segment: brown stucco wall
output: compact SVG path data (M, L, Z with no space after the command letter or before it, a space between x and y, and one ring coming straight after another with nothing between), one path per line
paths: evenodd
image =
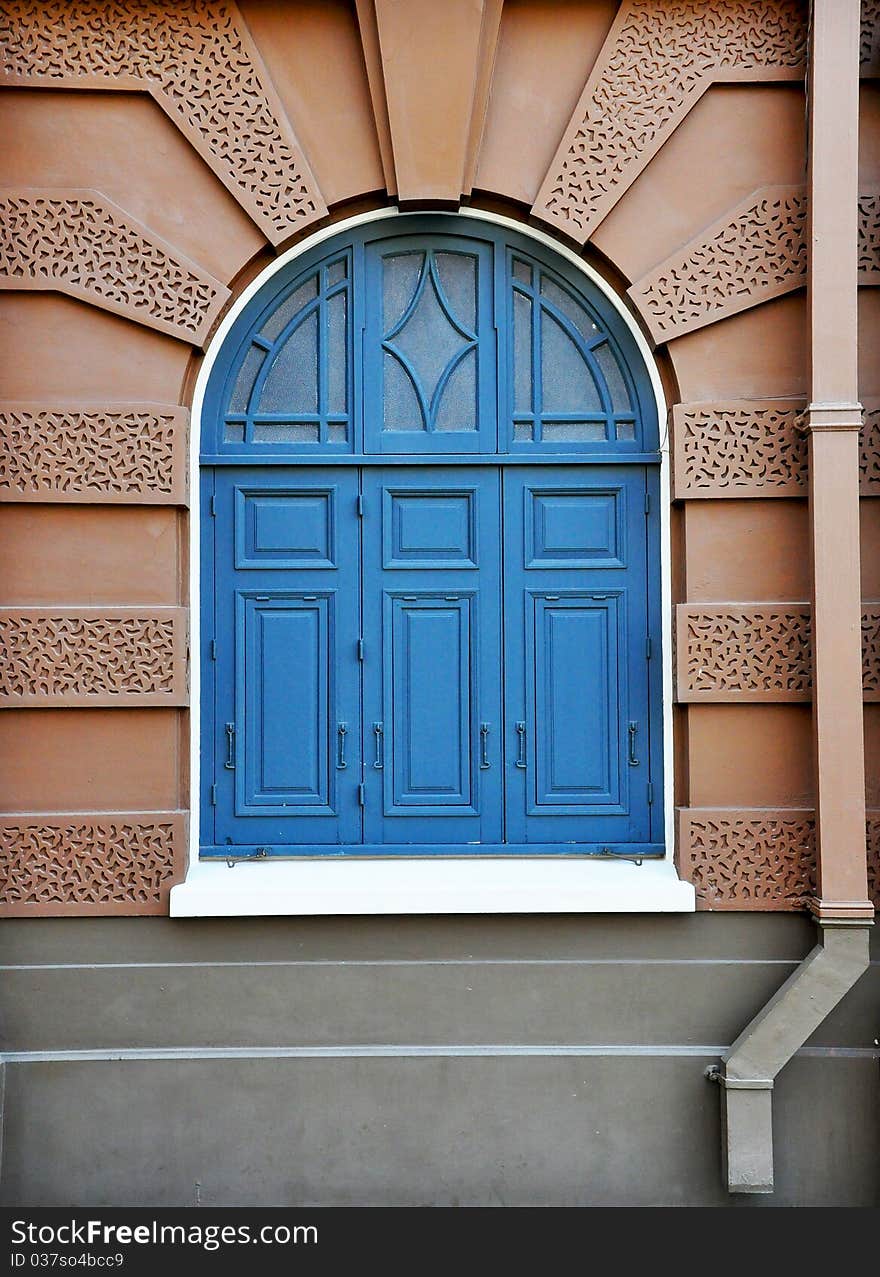
M710 32L684 31L669 0L649 6L600 0L515 0L403 6L384 1L155 3L136 7L159 34L123 64L111 57L119 33L88 28L90 5L10 4L2 32L9 52L0 184L10 191L0 271L1 436L9 474L0 483L0 609L18 645L0 700L0 752L7 908L14 913L163 912L170 882L182 872L187 808L187 615L186 410L200 356L226 304L275 252L334 217L401 199L408 206L452 206L463 200L533 222L581 251L618 286L655 343L670 402L675 488L672 550L677 642L676 775L679 862L706 908L801 908L811 888L813 791L808 623L809 547L802 447L794 419L808 398L803 224L805 159L804 12L797 0L705 1L729 19L722 53ZM862 395L871 411L863 440L862 533L866 697L879 697L880 406L877 187L880 176L880 103L869 49L862 88ZM879 809L880 706L865 706L868 808ZM126 651L125 687L93 659L100 640ZM208 62L193 62L179 34L192 23L214 50ZM875 892L880 878L880 815L869 811L869 855ZM121 846L136 859L135 877L113 877ZM52 675L35 675L37 652L49 650ZM634 76L633 47L650 47L652 56ZM673 106L656 107L658 85Z

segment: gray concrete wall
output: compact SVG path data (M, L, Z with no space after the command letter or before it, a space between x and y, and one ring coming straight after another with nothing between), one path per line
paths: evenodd
M5 1101L0 1200L5 1205L586 1204L877 1205L880 1201L880 959L780 1076L775 1095L776 1194L767 1198L728 1198L720 1179L719 1092L702 1075L813 945L815 929L800 915L702 915L674 918L339 919L194 922L112 919L7 921L0 930Z

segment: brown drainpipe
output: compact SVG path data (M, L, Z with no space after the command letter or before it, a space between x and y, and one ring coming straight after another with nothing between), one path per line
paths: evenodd
M809 503L812 558L813 734L817 802L816 825L818 896L810 905L819 929L819 942L794 974L746 1028L711 1075L721 1083L725 1172L730 1193L773 1192L771 1104L774 1078L866 970L873 911L867 892L861 631L859 515L859 431L862 419L857 376L857 223L860 0L813 0L810 54L808 297L811 400L802 419L809 446Z

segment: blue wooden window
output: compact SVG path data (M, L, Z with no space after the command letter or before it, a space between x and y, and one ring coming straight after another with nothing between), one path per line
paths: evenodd
M663 836L659 637L659 466L657 418L648 377L631 334L604 297L565 263L525 238L461 218L411 215L364 228L290 262L237 317L208 383L202 452L204 628L204 777L201 838L204 855L661 854Z

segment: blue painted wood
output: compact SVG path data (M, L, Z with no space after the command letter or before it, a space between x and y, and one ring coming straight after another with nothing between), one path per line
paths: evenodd
M620 467L595 476L570 468L504 471L505 686L506 690L506 839L512 843L650 841L649 677L646 560L645 470ZM643 749L637 767L629 763L630 723L635 723L636 748Z
M216 843L261 843L289 849L292 845L360 842L362 834L356 761L339 768L339 726L344 724L346 744L360 739L360 676L356 650L360 632L357 472L353 470L239 470L220 471L216 486L217 563L216 570L217 715L215 721Z
M409 214L306 253L272 280L239 315L208 383L203 444L202 509L217 508L204 524L202 701L206 708L201 827L207 854L442 854L447 853L654 854L663 841L662 801L658 427L650 383L630 332L600 293L566 264L525 237L458 218Z
M420 468L363 471L363 542L365 830L366 841L393 844L460 844L502 840L500 506L500 476L496 470ZM482 723L490 724L485 753L490 767L480 768Z

